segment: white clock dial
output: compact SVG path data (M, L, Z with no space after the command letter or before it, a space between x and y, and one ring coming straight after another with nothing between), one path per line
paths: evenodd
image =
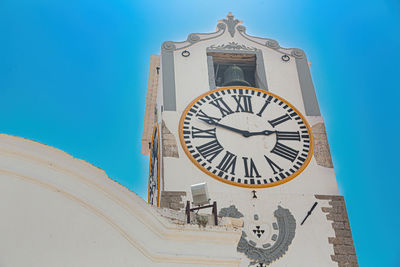
M313 140L310 128L305 119L295 107L280 97L261 89L237 86L221 88L208 92L197 98L185 109L180 122L180 139L185 152L195 165L211 176L223 182L244 187L268 187L284 183L296 177L306 166L311 158L313 150Z

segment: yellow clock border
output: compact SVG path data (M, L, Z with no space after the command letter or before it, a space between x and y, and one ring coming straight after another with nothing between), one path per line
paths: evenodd
M149 204L150 196L150 182L151 176L150 178L151 170L151 162L153 149L154 141L153 143L155 133L157 129L158 136L157 134L158 149L157 154L158 152L158 160L157 177L158 181L157 182L157 207L159 207L160 187L160 160L161 162L160 155L160 145L161 147L160 139L160 135L159 126L157 122L153 128L153 131L151 141L152 139L150 150L149 170L149 174L148 191L148 202Z
M185 153L192 162L202 171L208 175L224 183L240 187L253 188L262 188L273 187L290 181L299 175L308 165L311 160L312 156L314 152L314 139L312 131L307 121L300 111L290 103L286 100L279 96L267 91L258 88L242 86L229 86L215 89L202 94L193 100L186 108L182 114L179 123L179 137L181 145ZM282 101L289 106L300 116L306 127L309 133L310 137L310 146L308 156L303 164L296 172L284 179L273 183L252 185L248 184L242 184L230 181L220 177L214 174L206 169L195 160L192 155L189 151L184 140L183 133L183 126L184 120L188 112L192 107L196 103L202 98L215 92L222 91L228 89L246 89L261 92L272 96Z

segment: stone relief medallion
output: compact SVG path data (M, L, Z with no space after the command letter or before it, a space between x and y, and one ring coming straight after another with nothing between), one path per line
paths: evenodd
M255 220L251 222L246 222L243 230L242 235L237 247L237 251L243 253L251 260L250 265L262 266L271 264L274 261L280 258L285 254L295 235L296 223L295 219L288 209L278 206L277 210L275 210L274 215L275 219L272 221L265 221L259 220L258 215L255 215Z
M275 226L277 224L276 220L272 221L274 222L266 221L258 221L247 223L245 224L244 228L244 232L247 233L247 239L249 243L254 245L258 247L267 248L272 246L276 241L276 236L278 235L278 231L277 226L275 230L273 227L273 222Z

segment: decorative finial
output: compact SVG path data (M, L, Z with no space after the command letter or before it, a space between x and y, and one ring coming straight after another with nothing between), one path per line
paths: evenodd
M226 19L221 20L228 26L228 32L230 33L231 37L234 37L235 31L236 24L237 25L242 23L238 20L233 18L235 17L232 14L232 12L229 12L226 18Z

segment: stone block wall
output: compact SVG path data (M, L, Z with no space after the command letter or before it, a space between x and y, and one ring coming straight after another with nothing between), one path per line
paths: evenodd
M328 242L333 245L334 255L331 255L331 259L336 262L337 262L339 267L358 267L358 264L354 245L348 217L343 195L341 196L316 195L315 198L323 200L331 200L328 202L329 206L327 207L321 207L322 211L327 214L326 215L327 220L332 221L332 227L335 233L335 237L329 237Z
M163 120L161 125L162 129L161 128L162 135L162 153L163 157L170 157L179 158L179 156L176 138L175 137L166 126L165 122Z
M186 195L186 192L182 191L162 191L161 193L160 206L162 208L168 208L174 210L180 210L184 208L185 206L183 199Z
M314 156L316 160L318 165L323 166L329 168L333 168L333 165L332 161L326 132L324 123L318 123L312 126L312 130L314 137L315 143L314 152Z

